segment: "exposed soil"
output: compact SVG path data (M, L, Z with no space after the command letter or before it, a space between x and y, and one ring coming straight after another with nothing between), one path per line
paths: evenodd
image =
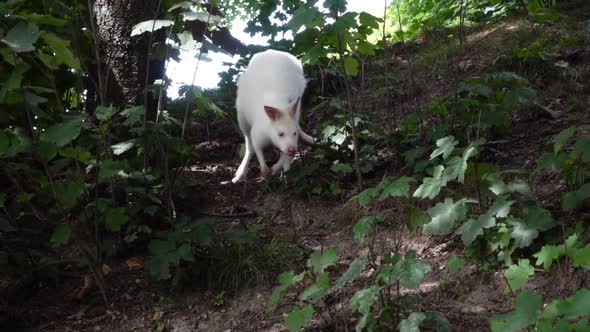
M281 324L284 316L297 301L295 290L288 293L274 313L268 313L267 301L275 284L275 276L255 278L245 287L237 287L220 297L220 290L201 288L202 280L187 283L179 290L170 291L166 285L152 282L140 264L146 253L138 253L128 257L117 257L108 262L109 272L106 277L111 308L104 310L100 294L95 287L79 301L74 299L84 284L83 276L76 274L61 276L59 280L45 280L34 285L36 291L27 301L18 303L18 293L0 309L0 331L285 331ZM202 160L189 166L182 182L184 198L178 202L180 209L196 216L214 215L218 220L216 227L220 230L263 224L264 233L284 238L306 255L314 250L336 246L339 258L337 266L330 270L333 279L342 274L360 252L352 235L352 224L366 212L355 205L346 203L357 191L346 188L339 199L325 199L292 193L289 184L275 180L268 187L254 178L258 171L253 165L246 183L237 185L227 184L239 162L234 156L237 149L236 141L225 141L214 136L212 143L203 139L194 144ZM452 276L446 276L443 269L450 257L464 255L465 248L458 236L426 236L409 232L405 226L405 208L402 200L388 200L371 211L387 217L377 233L375 249L379 257L391 251L397 238L402 237L402 253L412 249L433 267L417 292L422 297L415 309L440 311L449 319L455 331L488 331L490 316L511 310L514 295L505 291L506 285L499 266L483 271L478 261L468 261L466 268ZM546 149L553 135L570 126L590 123L589 71L590 47L586 41L571 64L581 76L573 83L579 90L560 89L562 96L556 96L555 81L546 81L533 65L526 70L539 80L532 82L540 97L539 103L559 113L555 118L535 108L515 111L511 116L513 123L502 135L493 151L487 151L483 158L503 170L516 169L530 171L535 168L535 161ZM453 82L447 79L456 69L450 61L435 73L425 54L435 43L428 40L407 50L401 49L392 60L392 71L398 71L402 94L391 92L389 102L382 95L374 96L380 83L368 79L364 95L357 93L357 97L366 99L367 114L386 129L391 119L387 112L392 107L398 110L397 118L426 105L435 97L453 91ZM509 65L493 65L499 54L490 50L492 45L505 45L518 25L527 23L518 18L470 33L467 46L474 45L463 61L463 77L469 77L500 70L515 70ZM354 284L334 293L325 304L330 309L324 318L317 315L308 331L352 330L356 319L348 313L348 301L355 292L367 285L374 271L369 269ZM559 278L556 266L549 272L539 271L526 287L542 294L546 303L555 298L562 298L582 287L590 287L590 271L569 270L565 279ZM584 211L565 216L560 210L560 197L566 186L557 174L542 172L529 179L535 197L561 221L567 224L583 219ZM380 167L367 180L368 185L378 183L383 175L402 175L400 157L391 152ZM414 97L407 95L409 70L423 84ZM304 268L304 260L285 262L298 272ZM19 280L4 280L0 287L8 288ZM138 265L130 267L129 258L140 258ZM557 29L548 27L546 32L557 34ZM440 62L445 64L447 54L443 54ZM359 82L354 82L357 92L361 90ZM368 72L379 70L369 66ZM574 108L573 97L579 102ZM301 167L301 160L294 167Z

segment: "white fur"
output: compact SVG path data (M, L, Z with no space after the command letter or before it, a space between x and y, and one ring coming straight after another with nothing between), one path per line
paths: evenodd
M245 178L248 170L248 165L254 153L259 161L261 173L264 177L277 173L281 167L285 171L289 170L292 159L288 154L288 150L297 151L298 137L308 144L314 144L314 139L302 131L299 125L301 106L300 99L306 87L306 83L301 62L289 53L273 50L267 50L253 56L246 70L239 79L236 104L239 126L245 138L246 151L243 159L231 182L235 183ZM281 151L279 160L270 170L264 159L263 148L272 144ZM272 120L264 107L271 107L279 111L278 119ZM283 137L279 137L279 133L283 133Z

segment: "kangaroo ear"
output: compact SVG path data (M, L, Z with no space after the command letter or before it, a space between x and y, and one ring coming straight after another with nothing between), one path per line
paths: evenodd
M281 112L277 109L273 107L268 106L264 106L265 111L268 116L271 120L271 121L275 121L281 118Z
M297 97L288 107L288 112L291 117L294 117L298 109L299 104L300 100L300 97Z

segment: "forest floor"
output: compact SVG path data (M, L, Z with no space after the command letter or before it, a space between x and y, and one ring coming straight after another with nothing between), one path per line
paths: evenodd
M287 293L275 312L269 314L267 301L274 287L277 273L289 270L303 271L306 256L312 251L333 246L337 248L338 262L331 275L340 276L360 252L352 233L352 226L365 212L347 201L356 193L353 178L340 197L327 199L317 196L293 194L283 182L275 180L268 184L257 181L258 170L253 165L247 182L236 185L224 183L230 180L239 162L234 156L239 139L226 140L220 133L212 142L195 142L196 150L206 158L190 166L183 181L185 197L178 208L199 216L215 216L218 230L244 227L258 227L266 243L277 243L275 250L290 251L270 256L284 261L252 264L250 274L242 279L234 278L229 270L222 281L209 280L210 284L225 285L206 289L194 286L202 281L185 282L179 290L169 290L168 286L151 281L141 266L142 254L114 258L108 262L109 272L106 277L111 308L104 310L99 292L95 290L79 302L71 298L83 286L80 277L72 277L61 283L42 286L31 300L10 310L21 322L5 331L31 330L36 331L284 331L283 317L297 301L295 290ZM502 57L517 48L529 46L540 29L549 36L560 34L558 28L531 22L524 18L512 18L492 25L469 31L464 55L457 62L455 52L444 42L437 41L445 32L434 33L407 47L398 49L392 63L392 72L397 73L402 90L406 90L409 62L415 64L415 79L424 83L414 99L392 95L394 108L408 113L442 95L451 93L453 85L451 78L458 62L463 77L471 77L499 71L518 71L529 80L538 93L538 103L554 111L553 115L531 108L511 113L512 125L501 134L501 141L487 160L502 169L533 171L535 160L545 151L553 136L569 126L590 123L590 89L589 78L590 46L586 38L584 45L555 56L566 61L585 79L548 77L541 63L501 63ZM402 252L413 250L433 267L417 292L422 298L417 309L439 311L448 318L455 331L488 331L490 316L511 310L514 295L505 292L506 284L499 266L483 271L476 261L469 261L464 269L452 276L445 274L444 268L449 257L465 255L465 249L459 236L426 236L407 230L405 209L401 200L380 205L375 212L387 218L377 233L375 249L380 256L390 251L397 238L402 238ZM308 331L354 330L355 318L348 313L348 302L354 293L366 286L373 271L368 270L350 286L335 293L325 305L324 316L316 316ZM556 267L552 271L537 273L526 287L542 294L545 302L566 296L581 287L590 287L590 273L579 270L567 271L566 279L560 278ZM559 211L561 194L565 189L564 183L555 173L542 172L530 178L533 195L562 222L567 223L587 218L589 214L565 215ZM395 176L408 175L394 151L366 180L367 185L379 183L384 174ZM357 92L357 98L368 100L367 107L377 123L387 117L384 97L373 97L377 83L368 79L366 96ZM256 267L270 265L274 273L256 271ZM304 158L293 166L301 167Z

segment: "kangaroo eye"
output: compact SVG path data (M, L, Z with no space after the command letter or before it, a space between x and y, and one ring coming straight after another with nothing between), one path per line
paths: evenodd
M279 132L278 135L280 137L284 137L284 132Z
M297 136L297 132L295 132L294 131L293 136Z

